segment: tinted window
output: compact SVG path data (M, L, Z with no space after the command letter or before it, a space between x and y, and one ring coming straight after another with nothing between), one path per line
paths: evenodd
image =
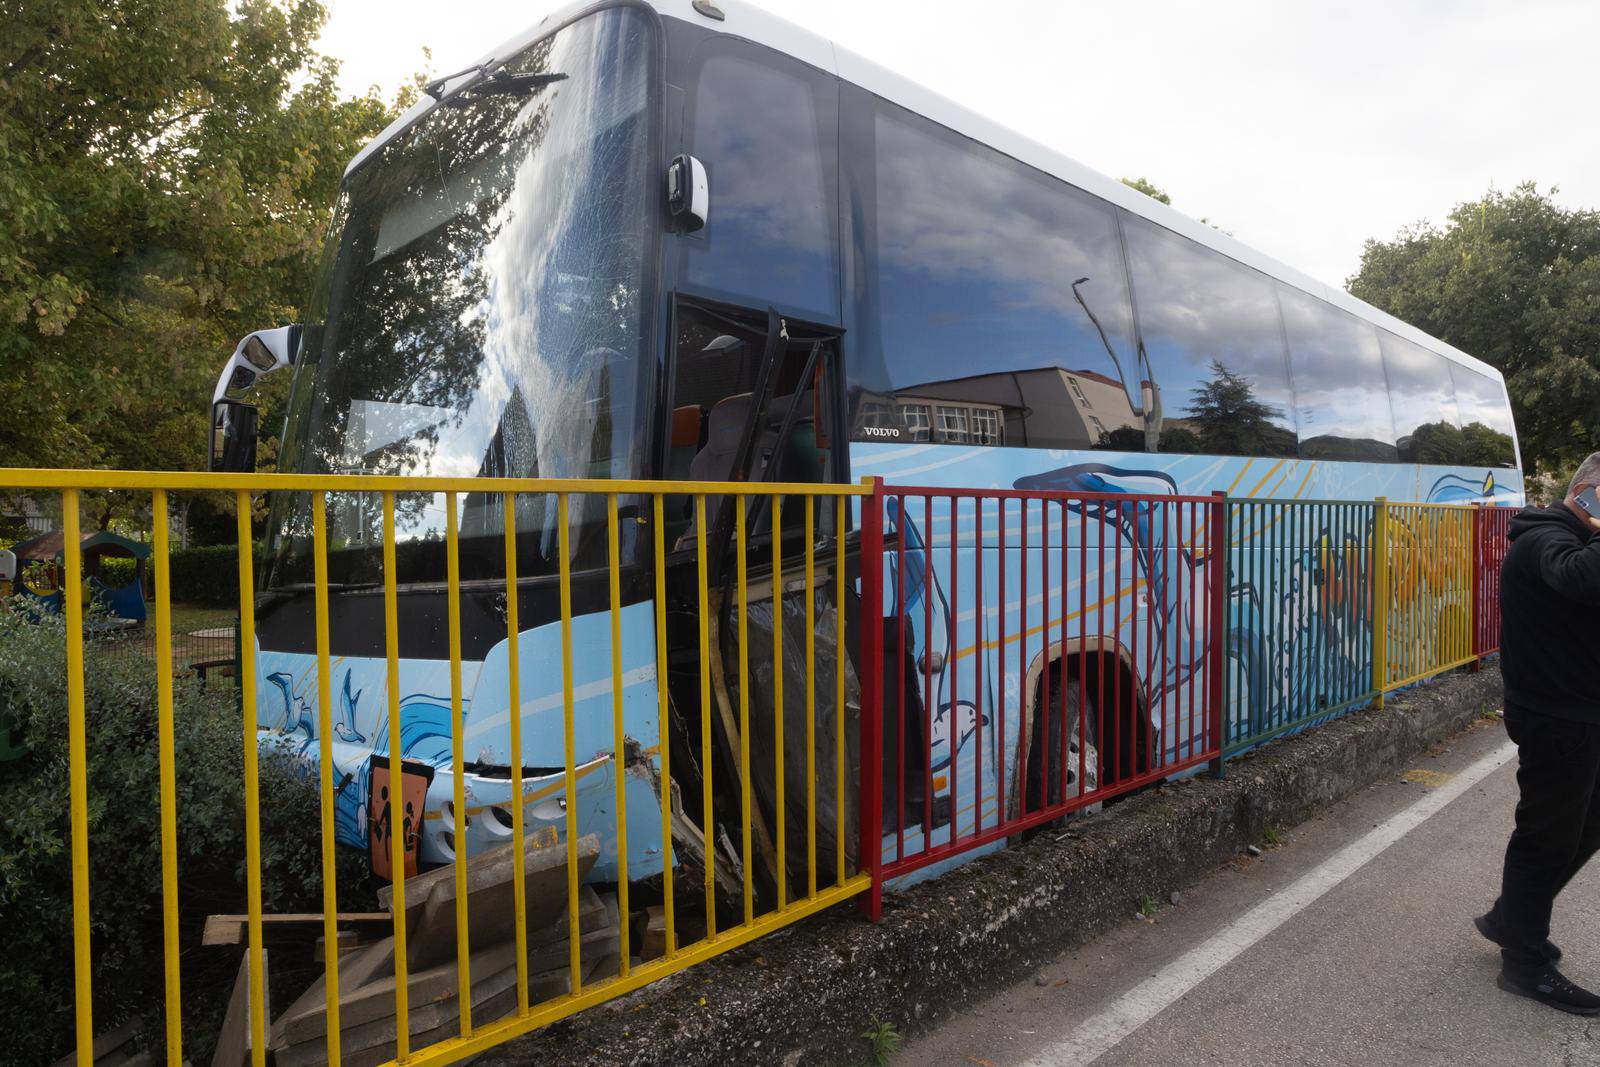
M1514 429L1511 412L1501 383L1470 369L1452 362L1449 368L1457 404L1462 434L1465 465L1514 467L1516 462L1513 440Z
M863 392L856 414L857 437L973 444L1067 448L1098 447L1129 435L1142 448L1142 421L1135 405L1132 314L1114 214L1103 202L946 129L864 95L859 109L846 102L847 144L860 245L859 319L847 335L859 359L854 375Z
M1392 462L1398 459L1383 364L1375 327L1299 289L1280 284L1278 288L1290 356L1301 456L1307 459Z
M1448 361L1439 354L1384 330L1379 330L1380 342L1390 389L1390 399L1400 458L1404 462L1457 465L1464 461L1457 408Z
M1149 375L1160 402L1162 421L1160 451L1285 457L1297 455L1294 409L1278 307L1269 277L1144 219L1125 215L1125 230L1142 341L1149 360Z
M695 291L762 308L769 304L819 320L838 322L839 272L837 261L837 83L773 52L721 40L708 47L695 90L690 128L692 151L706 166L710 197L709 221L703 230L678 242L685 256L684 277Z

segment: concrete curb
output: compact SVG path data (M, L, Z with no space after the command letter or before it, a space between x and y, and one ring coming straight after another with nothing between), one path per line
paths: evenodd
M1402 769L1415 755L1501 705L1500 672L1492 667L1476 673L1460 672L1390 698L1387 710L1366 709L1228 763L1226 779L1193 778L1159 788L1008 850L886 899L882 924L868 925L851 908L841 908L487 1053L477 1063L495 1065L549 1064L797 1065L862 1062L868 1049L860 1033L879 1018L914 1033L1130 918L1141 893L1163 900L1260 839L1266 826L1292 827L1324 807Z

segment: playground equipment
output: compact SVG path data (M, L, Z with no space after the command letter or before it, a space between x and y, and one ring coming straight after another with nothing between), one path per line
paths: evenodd
M80 548L82 555L88 595L114 618L141 625L146 619L147 611L143 591L147 562L151 551L149 546L107 530L82 537ZM60 610L64 591L58 578L59 567L63 557L63 535L59 530L16 545L14 551L17 567L30 563L43 564L50 575L43 580L24 580L17 583L19 591L35 597L46 610ZM102 578L102 561L107 558L130 558L136 562L133 580L114 587Z

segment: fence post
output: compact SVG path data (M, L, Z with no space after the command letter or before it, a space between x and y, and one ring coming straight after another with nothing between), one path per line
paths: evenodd
M882 846L883 626L883 481L873 477L871 494L861 498L860 572L861 684L858 868L870 873L870 886L861 898L861 910L870 921L877 922L881 916L882 892Z
M1387 679L1389 577L1388 572L1389 541L1388 530L1388 504L1386 498L1378 497L1375 501L1372 556L1373 592L1372 624L1373 658L1373 687L1376 693L1375 706L1381 709L1385 706Z
M1212 494L1209 520L1211 565L1207 567L1210 582L1208 670L1208 699L1210 706L1208 729L1211 744L1216 754L1208 769L1215 778L1222 778L1224 773L1225 723L1225 701L1227 690L1224 680L1228 634L1227 602L1230 585L1231 538L1226 494L1220 490Z

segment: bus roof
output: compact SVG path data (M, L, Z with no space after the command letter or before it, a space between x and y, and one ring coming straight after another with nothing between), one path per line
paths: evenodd
M1354 297L1338 286L1328 285L1225 234L931 90L890 71L810 31L778 17L745 0L714 0L714 8L725 15L720 22L696 11L693 0L631 0L664 16L694 23L777 50L916 113L1028 165L1330 303L1376 325L1503 383L1500 370ZM445 94L475 72L477 66L516 55L546 33L593 8L611 5L580 0L558 9L443 83ZM347 167L346 176L366 158L437 105L437 101L426 96L359 151Z

